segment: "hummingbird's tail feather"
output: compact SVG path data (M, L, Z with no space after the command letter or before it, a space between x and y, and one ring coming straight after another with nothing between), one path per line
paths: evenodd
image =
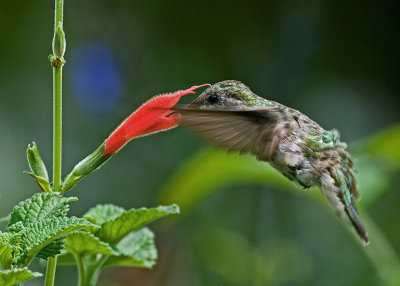
M352 224L355 228L358 234L362 239L364 244L366 245L370 243L369 242L368 236L364 227L359 216L356 208L353 202L350 206L345 206L345 209L348 216L349 217Z
M355 178L353 174L355 171L352 158L350 154L344 150L338 150L338 151L341 164L337 165L337 168L333 168L333 172L332 174L336 184L340 190L339 194L345 206L346 212L352 224L361 238L366 245L369 243L368 237L366 231L358 214L357 209L355 205L354 198L361 199L357 187L357 183Z
M331 206L339 217L345 221L352 224L365 245L369 243L367 233L359 216L355 204L354 199L359 197L354 176L351 171L353 166L348 164L344 164L337 164L328 169L330 171L322 173L320 184L321 190Z

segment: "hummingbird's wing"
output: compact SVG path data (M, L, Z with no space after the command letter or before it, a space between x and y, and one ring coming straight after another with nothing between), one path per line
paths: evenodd
M237 110L211 110L188 108L176 108L176 112L181 113L183 118L181 125L186 127L200 134L218 146L223 147L231 151L239 151L241 154L251 152L260 160L269 161L275 153L278 146L280 134L288 122L284 117L281 110L273 108L268 108L241 111Z

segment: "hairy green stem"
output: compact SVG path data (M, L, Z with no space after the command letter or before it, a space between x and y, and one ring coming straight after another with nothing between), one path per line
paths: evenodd
M60 58L61 64L55 65L52 62L53 68L53 182L55 191L60 193L61 187L61 175L62 143L62 64L63 59ZM60 28L62 32L62 45L64 48L61 57L65 51L65 41L62 29L63 19L63 0L55 0L54 36L53 41L53 53L56 54L55 49L60 50L54 43L59 45L60 39ZM48 258L46 271L45 286L53 286L55 276L57 261L57 256Z
M55 191L59 193L61 186L61 175L62 143L62 64L56 67L53 66L53 179ZM57 27L63 23L63 0L55 0L55 15L54 30L56 35ZM53 54L54 52L54 44L53 46Z
M61 171L62 149L62 66L57 67L53 67L53 177L54 187L56 192L61 192Z
M79 286L95 286L100 275L102 268L102 267L109 257L109 255L102 255L94 264L90 265L87 266L86 277L86 284Z
M57 256L53 257L49 257L48 260L46 269L45 286L53 286L54 282L56 266L57 262Z
M77 264L79 280L79 286L85 286L85 269L82 257L73 252L71 252L73 255Z

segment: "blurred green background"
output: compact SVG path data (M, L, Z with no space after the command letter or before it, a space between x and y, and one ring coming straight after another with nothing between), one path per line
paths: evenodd
M64 71L63 172L64 176L80 160L96 148L123 119L147 99L158 94L187 88L195 84L212 83L227 79L241 80L259 95L279 102L302 111L327 129L338 128L358 160L360 191L363 197L359 205L371 238L371 244L365 248L345 225L336 218L316 190L293 190L292 185L265 164L257 162L253 157L229 155L211 148L197 136L181 128L134 140L103 167L82 182L67 195L79 196L79 201L72 205L71 214L80 215L96 203L113 203L128 208L175 202L182 206L182 215L153 224L160 259L153 271L128 268L107 269L102 275L98 285L336 285L400 285L400 215L400 171L400 109L399 5L397 1L128 1L65 1L64 24L67 42L66 64ZM51 50L54 1L21 1L1 0L0 5L0 203L0 216L7 215L15 204L38 191L31 178L21 173L28 168L24 152L29 142L35 141L51 173L52 151L52 73L47 57ZM76 268L58 267L55 285L75 285ZM41 279L35 279L25 285L43 285ZM34 269L44 272L39 264ZM186 102L195 98L187 95Z

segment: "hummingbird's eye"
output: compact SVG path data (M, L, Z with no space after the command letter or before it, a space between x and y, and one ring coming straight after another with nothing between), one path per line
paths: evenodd
M210 95L209 96L207 100L210 104L214 104L218 102L220 98L218 94L217 93L213 93Z

